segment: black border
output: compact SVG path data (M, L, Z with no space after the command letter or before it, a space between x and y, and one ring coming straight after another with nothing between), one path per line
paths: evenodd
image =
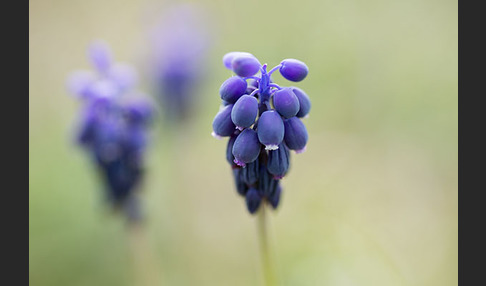
M2 181L2 206L0 214L1 218L2 256L3 263L2 280L3 284L18 285L29 285L29 279L29 191L29 101L29 85L28 81L29 73L29 34L25 32L29 30L29 1L14 1L6 3L1 23L3 56L2 67L4 72L2 98L2 111L0 116L2 140L2 169L0 177Z

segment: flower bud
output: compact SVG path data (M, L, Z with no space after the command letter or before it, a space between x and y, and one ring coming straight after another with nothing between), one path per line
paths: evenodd
M257 132L252 129L245 129L239 134L234 143L233 148L233 154L235 158L234 162L238 165L244 167L248 163L250 163L257 159L258 155L260 154L260 150L261 146L258 140Z
M300 153L304 151L308 138L308 134L305 126L300 119L296 117L292 117L284 121L285 131L284 140L289 149L297 151L295 153Z
M237 101L234 105L231 114L231 118L233 122L239 130L252 126L258 114L258 102L256 98L252 96L248 95L242 95Z
M229 52L223 56L223 63L226 68L230 70L232 69L232 60L236 57L240 55L243 55L255 57L251 54L246 52Z
M265 149L268 150L275 150L282 141L284 137L284 125L281 117L275 110L269 110L262 113L258 121L257 131L258 133L258 138L261 143L266 146Z
M222 110L221 110L217 113L212 123L213 131L212 135L215 137L221 137L228 136L232 135L235 131L235 126L232 121L231 118L231 111L233 107L233 104L225 106Z
M280 72L285 79L296 82L302 81L307 75L308 73L308 68L304 62L294 59L286 59L281 62Z
M250 54L244 53L240 53L234 57L231 63L232 69L238 76L245 77L251 76L257 73L260 69L261 65L257 58Z
M231 103L235 103L245 92L247 88L247 82L242 78L237 76L233 76L233 77L228 78L221 86L219 91L220 95L223 100Z
M299 102L300 107L298 113L295 115L300 118L305 117L309 112L311 108L311 104L310 100L308 96L302 89L295 87L291 87L294 93L297 97Z
M295 116L298 112L300 108L299 100L292 90L291 88L284 88L277 91L273 94L273 103L277 112L285 118L289 118Z

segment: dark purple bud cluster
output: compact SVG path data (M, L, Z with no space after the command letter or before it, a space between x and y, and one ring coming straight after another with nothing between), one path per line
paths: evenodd
M231 70L237 75L231 77L224 82L219 90L222 104L212 123L213 131L212 135L217 138L229 137L226 153L226 159L232 168L236 189L239 194L245 197L248 211L253 214L257 211L262 202L266 202L276 209L279 203L281 192L280 180L287 174L290 164L290 150L300 153L304 151L308 140L307 130L301 119L307 116L311 107L310 99L302 89L295 87L282 87L271 81L271 75L278 70L284 78L296 82L302 81L308 75L308 67L301 61L294 59L286 59L267 72L267 64L262 65L254 55L244 52L230 52L223 56L223 63L226 68Z
M68 81L68 90L82 100L83 108L80 125L77 136L78 143L90 154L98 166L106 187L109 199L116 206L123 206L132 220L139 216L138 211L134 208L133 191L141 179L143 168L143 155L147 141L147 128L153 115L152 105L138 93L132 91L137 79L134 69L128 65L113 63L108 46L102 42L95 42L88 48L88 56L94 68L94 71L79 71L72 74Z

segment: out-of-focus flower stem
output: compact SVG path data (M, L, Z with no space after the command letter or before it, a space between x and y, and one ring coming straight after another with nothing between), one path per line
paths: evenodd
M149 241L147 235L145 226L137 222L130 224L127 230L129 235L129 242L131 250L134 280L134 285L144 285L148 286L153 285L163 285L162 280L163 275L161 269L160 264L155 258Z
M257 216L257 231L259 240L260 248L261 261L264 281L266 286L277 286L277 281L274 266L272 258L272 252L270 248L268 231L266 213L265 208L267 207L265 198L261 203Z

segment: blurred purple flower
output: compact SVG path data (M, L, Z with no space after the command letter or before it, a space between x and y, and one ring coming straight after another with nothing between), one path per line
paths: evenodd
M171 7L164 12L150 31L151 51L150 51L153 79L157 94L165 115L172 121L182 121L189 115L199 96L198 88L200 83L207 72L205 66L211 42L206 15L202 8L194 4L180 4Z
M79 98L83 103L77 135L77 141L93 159L99 169L107 191L107 196L114 206L123 208L131 220L137 220L140 216L139 211L135 208L138 204L133 194L142 177L143 169L143 155L147 142L147 128L154 111L147 97L133 90L137 82L137 74L133 67L127 64L113 62L111 53L107 44L97 40L88 47L88 57L94 67L94 71L77 71L72 73L67 82L68 91Z

